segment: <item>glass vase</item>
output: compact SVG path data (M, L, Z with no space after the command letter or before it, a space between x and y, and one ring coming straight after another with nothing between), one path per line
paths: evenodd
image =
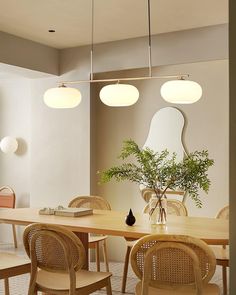
M165 196L161 197L154 195L150 198L149 203L149 216L150 224L152 225L161 224L159 225L164 225L166 224L167 216L167 201Z

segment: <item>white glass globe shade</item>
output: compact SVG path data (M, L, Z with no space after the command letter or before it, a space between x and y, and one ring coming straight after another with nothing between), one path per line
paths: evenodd
M166 102L181 104L190 104L196 102L201 98L202 94L202 90L201 86L197 83L193 81L185 80L174 80L164 83L161 87L161 95Z
M4 137L1 141L0 143L0 147L2 151L2 152L7 153L13 153L17 150L18 146L18 143L16 139L12 137L6 136L8 137Z
M44 101L47 106L53 108L73 108L77 106L78 106L81 101L81 94L79 90L74 88L66 87L55 87L57 88L52 88L47 90L44 95Z
M100 94L100 98L103 103L109 106L115 107L128 106L132 105L136 103L139 97L139 93L138 89L134 86L129 84L112 84L105 86L101 89Z

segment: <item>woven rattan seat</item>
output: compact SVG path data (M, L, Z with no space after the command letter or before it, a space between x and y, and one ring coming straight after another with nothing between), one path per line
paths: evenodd
M136 288L136 294L146 295L155 294L165 295L174 294L205 294L220 295L220 290L218 286L214 284L208 284L215 272L216 264L216 260L213 252L209 246L204 242L195 238L186 236L166 235L150 235L142 238L133 246L130 257L132 269L142 283L141 287L139 282Z
M188 214L187 209L183 203L177 200L173 199L167 199L167 214L171 215L182 216L187 216ZM127 240L126 238L126 252L124 268L123 272L122 285L122 293L125 293L127 277L129 260L130 252L133 245L135 244L136 240ZM149 200L152 194L153 194L153 190L147 189L143 190L147 200ZM147 213L148 215L149 210L149 206L148 204L143 208L143 213Z
M15 208L15 193L13 189L11 187L7 186L4 186L0 188L0 208ZM17 242L16 229L14 224L12 224L13 237L14 243L15 248L17 248Z
M179 286L178 290L175 288L171 289L161 289L161 293L157 293L157 289L152 287L149 287L148 290L148 295L159 295L157 294L164 295L196 295L196 289L192 286L185 286L183 287ZM213 284L207 284L204 288L204 294L211 295L213 295L220 294L218 286ZM142 290L141 292L142 283L140 282L139 282L136 287L135 290L135 294L141 294Z
M222 270L223 286L223 294L226 295L227 295L227 267L229 267L229 248L224 245L225 246L211 246L212 249L216 257L216 264L222 266ZM217 215L216 218L225 219L229 220L229 206L227 205L220 210Z
M31 224L25 229L23 238L26 252L31 260L31 273L29 291L28 295L34 295L38 291L51 294L68 294L72 295L79 294L89 294L103 287L107 287L107 294L112 295L111 290L110 279L111 273L107 272L94 272L82 270L86 257L85 250L81 241L74 233L61 226L42 224Z
M41 288L46 288L52 290L59 290L64 291L69 290L70 286L70 280L68 275L63 273L54 273L43 270L40 270L37 275L37 283L40 287ZM107 279L107 273L101 272L93 272L84 270L80 270L76 272L76 288L78 292L80 288L81 289L86 289L89 285L89 290L92 291L92 289L91 285L94 284L99 284L100 282ZM98 288L96 285L94 289L95 292Z
M70 202L68 206L70 207L74 207L81 208L79 207L87 208L103 210L111 210L111 206L110 205L104 198L97 196L80 196L75 198ZM95 235L89 235L89 249L94 248L96 252L97 271L100 271L100 262L99 247L101 244L103 251L104 260L106 267L106 271L109 271L109 266L108 262L107 251L106 242L107 236L103 235L99 235L93 236Z

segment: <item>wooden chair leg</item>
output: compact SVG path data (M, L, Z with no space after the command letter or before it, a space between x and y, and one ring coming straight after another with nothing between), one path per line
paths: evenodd
M132 247L127 246L126 256L125 257L125 261L123 273L122 284L122 288L121 292L124 293L125 293L126 286L127 276L128 271L129 259L131 248Z
M103 252L104 260L106 268L106 271L109 272L108 257L107 253L106 240L104 240L103 242L102 249L103 247Z
M5 295L10 295L9 288L9 280L10 279L6 278L4 279L4 283Z
M108 283L106 287L107 295L112 295L111 281L109 277L108 282Z
M100 259L99 246L99 242L97 242L95 247L96 257L97 270L99 273L100 269Z
M16 229L15 225L13 223L12 227L13 233L14 245L16 249L17 247L17 242Z
M227 270L226 266L222 266L222 270L223 284L223 295L227 295Z

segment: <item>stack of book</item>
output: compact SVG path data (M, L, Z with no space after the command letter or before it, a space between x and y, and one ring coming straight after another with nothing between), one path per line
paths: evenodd
M45 208L39 210L39 214L44 215L54 215L61 216L74 217L78 217L82 216L89 215L93 214L93 209L81 208L63 208L63 207L59 209Z

